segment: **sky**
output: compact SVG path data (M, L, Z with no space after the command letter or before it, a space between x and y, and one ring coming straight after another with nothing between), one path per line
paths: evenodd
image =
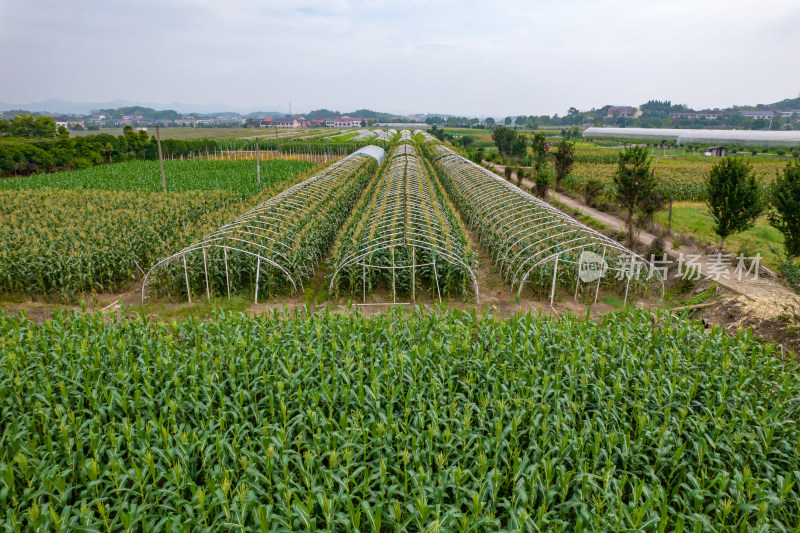
M800 96L800 0L440 0L135 0L0 0L0 102L23 103L55 98L79 102L101 102L119 99L141 102L220 104L251 110L268 110L303 112L319 108L347 111L363 108L399 113L440 113L475 116L494 116L566 113L569 106L584 110L605 105L638 105L652 98L686 104L696 109L772 102Z

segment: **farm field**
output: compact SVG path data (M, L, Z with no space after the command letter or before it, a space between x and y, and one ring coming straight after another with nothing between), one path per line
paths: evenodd
M57 294L61 300L70 300L79 294L118 290L128 283L140 278L152 263L232 218L248 208L303 178L314 165L309 163L277 161L262 163L262 184L255 183L255 162L219 163L184 161L165 164L170 193L152 192L161 188L156 163L139 162L93 167L82 171L0 181L9 190L0 190L0 292L46 295Z
M486 148L495 146L491 137L492 133L492 129L470 128L457 128L443 127L442 129L445 133L457 136L463 136L468 135L473 137L475 142L472 146ZM517 129L519 133L529 136L535 133L544 133L549 136L560 134L560 129L556 130L540 129L541 130Z
M747 257L753 257L756 253L760 254L762 264L775 271L784 260L783 249L784 240L782 234L768 223L766 217L761 217L756 222L754 226L747 230L730 236L726 241L726 249L737 254L742 253ZM673 204L672 232L691 236L701 243L709 243L713 246L719 247L719 238L713 231L714 222L705 204L694 202L682 202ZM663 227L667 227L668 221L668 210L655 213L655 221Z
M283 181L294 174L313 168L313 162L273 160L261 162L262 183L258 184L255 159L220 162L199 159L166 161L164 165L167 188L171 192L224 190L233 191L242 196L248 196L264 188ZM100 165L77 171L41 174L11 179L0 180L0 189L13 190L52 188L121 191L161 191L161 177L158 161L129 161L110 165Z
M711 523L719 528L791 531L800 527L800 426L797 422L800 382L749 335L730 337L717 329L707 335L698 323L660 314L656 328L651 313L636 311L588 321L568 315L556 320L526 313L503 321L464 313L387 313L366 320L357 314L267 315L252 319L240 314L217 315L209 322L153 323L144 318L64 314L40 325L19 316L0 316L0 403L4 419L0 436L0 517L11 529L159 530L324 531L534 531L699 530Z
M255 135L264 136L270 135L274 137L274 130L265 128L264 129L246 128L203 128L181 127L164 127L159 129L159 134L162 139L178 139L182 140L199 139L234 139L250 137ZM98 134L107 134L118 136L123 134L123 128L103 128L99 130L70 131L70 136L80 136ZM155 127L151 126L147 128L148 135L155 135ZM285 130L280 130L279 135L286 135ZM303 130L302 133L308 134L313 130ZM296 133L291 129L292 136ZM138 131L138 128L133 128Z
M386 531L575 531L745 529L791 531L800 527L800 369L786 360L782 347L742 331L733 334L660 310L664 288L657 277L631 275L645 265L632 252L422 134L402 130L389 148L352 146L330 165L282 161L261 162L261 184L255 183L255 160L168 161L169 193L161 192L157 164L134 162L6 181L0 189L0 293L55 296L68 303L85 294L133 289L110 313L61 310L41 322L0 312L0 518L11 530ZM609 276L584 278L583 252L608 263ZM675 204L683 219L705 223L696 203Z

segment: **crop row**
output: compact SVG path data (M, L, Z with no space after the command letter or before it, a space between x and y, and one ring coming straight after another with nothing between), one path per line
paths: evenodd
M356 314L216 316L214 321L151 323L144 318L72 314L39 324L18 316L0 318L0 519L10 531L376 531L797 531L800 526L800 381L748 335L730 337L718 328L707 334L699 324L662 315L656 328L651 313L635 311L588 322L568 315L554 319L528 314L501 321L462 313L384 314L366 320Z
M539 295L549 293L553 299L556 286L563 287L576 295L585 293L589 298L596 297L601 283L607 286L621 285L627 296L631 280L634 290L647 289L653 273L644 261L612 240L581 224L562 212L528 194L489 171L458 155L442 145L434 145L429 152L436 164L440 179L469 224L478 235L482 244L491 252L507 283L520 292L527 283ZM592 278L581 274L582 262L585 252L591 252L592 265L599 276L598 283L579 283ZM657 283L662 291L663 284Z
M394 140L397 135L397 131L394 129L390 129L381 131L375 140L378 141L390 142L394 141Z
M283 181L293 175L313 167L313 163L302 161L288 161L276 160L261 162L261 184L257 182L256 160L244 161L211 161L199 159L166 161L164 167L168 191L179 192L194 190L220 190L233 191L244 198L262 189ZM126 191L161 191L161 178L158 162L137 160L109 165L100 165L81 170L36 175L0 181L0 189L16 190L45 188Z
M158 294L172 296L179 294L214 294L230 295L232 290L238 291L254 289L256 300L260 290L263 297L299 290L311 276L315 267L323 258L344 221L372 175L377 164L373 158L354 154L327 167L309 179L282 192L216 229L182 250L158 263L144 282L151 281Z
M28 190L24 191L0 191L0 292L20 292L28 294L58 294L66 300L79 293L103 292L117 290L125 283L140 278L143 269L178 243L183 230L203 214L216 210L229 208L239 203L239 196L225 191L208 192L166 193L57 190Z
M671 198L675 201L702 201L705 197L705 179L716 158L690 157L683 159L660 158L653 168L658 181L657 188L665 198ZM572 173L563 183L565 188L575 194L583 194L587 180L598 180L605 186L604 195L609 199L613 197L613 177L619 167L616 163L584 162L578 159ZM772 161L758 158L748 159L759 177L769 184L785 163L781 161Z
M471 248L464 231L423 159L419 157L413 144L405 143L396 147L378 175L365 192L333 251L331 271L331 289L333 294L346 293L364 298L380 285L388 289L395 300L398 296L415 298L422 290L427 290L432 296L478 294L474 272L475 254Z
M282 162L277 166L264 165L282 172L264 172L261 191L251 196L238 191L219 190L158 193L143 191L83 190L74 182L61 182L62 186L76 189L47 188L0 191L0 292L21 292L27 294L56 294L67 301L80 294L115 291L140 278L153 263L303 178L299 170L310 165ZM111 176L94 174L101 166L85 170L99 179L92 182L95 187L111 187L113 183L101 181ZM202 180L196 186L204 186Z

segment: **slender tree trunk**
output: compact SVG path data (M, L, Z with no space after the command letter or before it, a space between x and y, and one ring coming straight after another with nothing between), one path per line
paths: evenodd
M633 217L633 213L634 209L631 207L628 211L628 223L629 245L632 249L634 245Z

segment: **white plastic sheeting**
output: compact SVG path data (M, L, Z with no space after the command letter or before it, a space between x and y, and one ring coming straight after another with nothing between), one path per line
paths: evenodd
M374 145L370 145L363 147L352 154L371 157L375 159L379 163L377 164L382 164L386 156L386 152L383 148Z
M677 141L677 144L698 143L704 144L800 147L800 131L726 130L702 129L670 129L648 128L607 128L589 127L583 133L584 138L601 138L638 139L658 142L662 140Z
M381 141L390 142L394 139L398 132L394 129L389 129L384 131L378 130L374 130L377 132L381 132L375 140L376 141Z

